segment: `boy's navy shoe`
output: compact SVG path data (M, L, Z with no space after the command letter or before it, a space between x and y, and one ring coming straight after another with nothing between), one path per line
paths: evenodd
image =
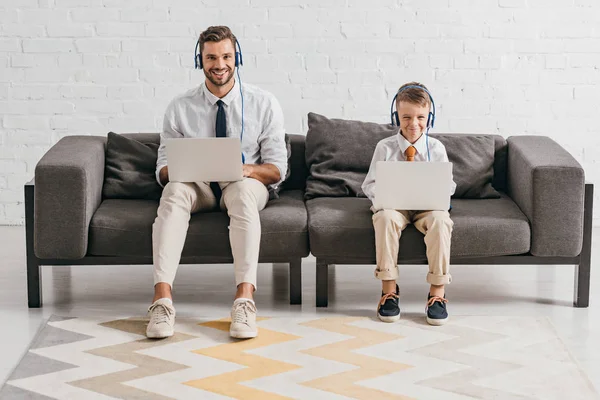
M399 296L399 289L397 284L396 286L396 292L392 293L384 294L382 291L382 296L380 301L378 305L377 315L380 320L384 322L394 322L400 319Z
M426 309L427 317L427 323L431 325L438 326L442 325L446 323L448 319L448 313L446 307L447 300L443 297L436 296L432 296L428 293L428 300Z

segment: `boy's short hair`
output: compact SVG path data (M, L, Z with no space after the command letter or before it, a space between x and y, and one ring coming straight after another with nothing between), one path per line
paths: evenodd
M235 48L236 38L228 26L210 26L203 32L199 35L200 52L202 52L206 42L219 42L226 39L230 39L234 48Z
M402 101L426 107L430 106L431 101L429 96L427 92L427 88L423 84L416 82L410 82L401 86L398 91L399 92L396 98L396 108L399 104ZM417 87L411 87L407 89L403 89L409 86L419 86Z

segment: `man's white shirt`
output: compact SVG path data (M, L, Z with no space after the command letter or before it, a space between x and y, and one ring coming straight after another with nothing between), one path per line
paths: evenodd
M274 164L279 170L281 179L274 186L278 185L285 177L287 169L287 150L285 142L285 134L283 112L277 99L270 93L252 85L242 83L243 103L243 118L244 128L242 142L242 151L245 157L245 164L260 164L267 163ZM165 148L165 139L174 138L208 138L216 136L216 116L218 108L216 103L219 98L211 93L203 82L201 85L175 98L168 106L165 113L161 135L161 142L158 152L156 178L160 185L159 173L162 168L167 165L167 160ZM227 95L220 99L224 102L227 125L227 136L240 138L242 131L242 97L240 93L238 80Z

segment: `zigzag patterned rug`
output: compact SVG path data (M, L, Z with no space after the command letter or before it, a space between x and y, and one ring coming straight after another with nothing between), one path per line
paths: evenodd
M444 327L429 327L422 317L404 319L394 324L381 323L374 318L337 316L322 318L264 318L259 321L260 333L257 339L236 342L228 337L228 321L178 318L174 337L163 340L148 340L144 336L147 319L96 320L52 316L37 336L30 348L0 392L0 399L262 399L447 399L451 400L482 399L598 399L593 386L572 358L547 319L503 317L455 317Z

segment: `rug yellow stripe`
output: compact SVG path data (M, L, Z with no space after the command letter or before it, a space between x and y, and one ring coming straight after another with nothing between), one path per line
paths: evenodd
M194 353L246 366L247 368L202 379L185 382L186 385L239 399L250 400L258 399L263 400L290 399L286 397L252 388L239 384L242 382L286 372L300 368L300 366L282 362L247 353L246 351L298 339L298 336L273 331L261 328L258 336L253 339L235 341L217 346L193 351ZM199 325L229 332L230 323L227 319L203 323Z
M320 378L302 383L306 386L358 399L370 400L375 399L413 399L411 398L361 386L354 383L401 371L405 369L412 368L412 366L371 357L356 353L354 350L396 340L404 337L374 330L357 327L349 324L357 321L367 319L351 317L343 318L337 317L333 318L324 318L301 324L310 327L347 335L354 338L301 351L302 353L326 359L345 363L357 366L357 369Z

